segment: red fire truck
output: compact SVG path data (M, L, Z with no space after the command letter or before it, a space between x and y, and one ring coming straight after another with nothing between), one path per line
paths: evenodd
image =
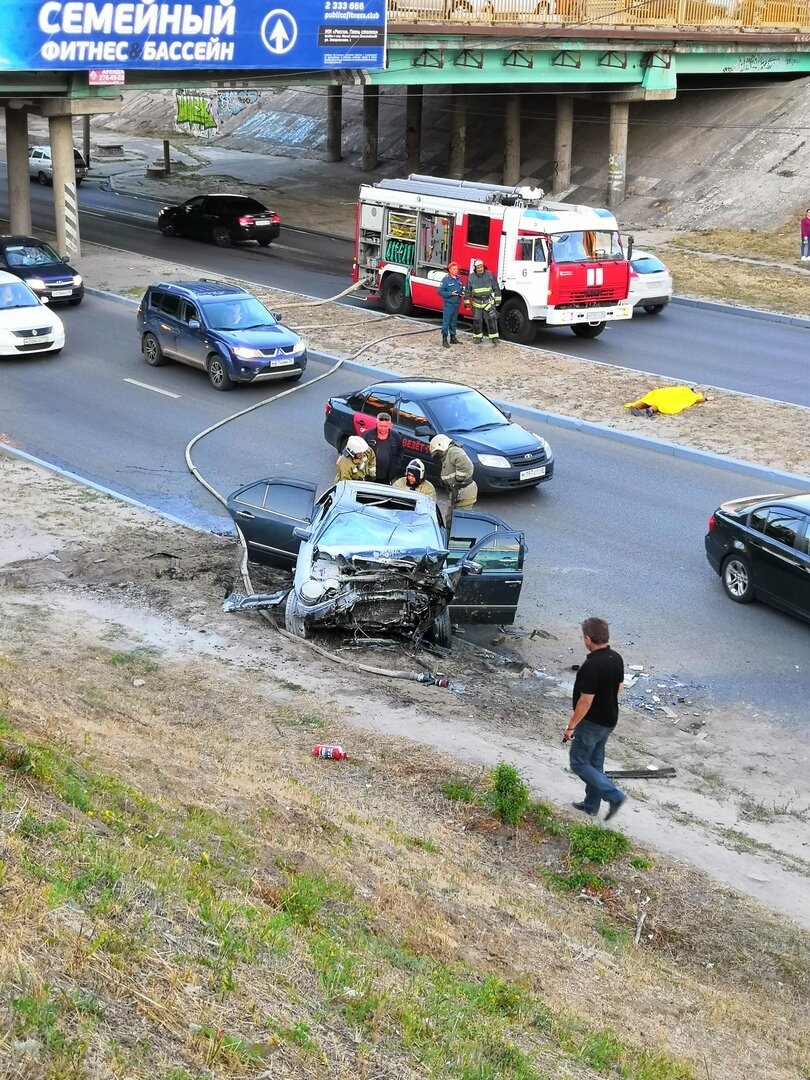
M501 286L500 331L503 338L529 345L540 326L568 325L578 337L593 338L600 334L608 321L632 318L632 306L628 301L629 265L615 218L609 210L546 200L540 188L512 187L414 175L402 180L386 180L359 188L353 280L368 290L368 299L380 299L389 313L407 315L418 309L442 311L437 289L451 259L459 263L461 280L466 281L478 257L497 277ZM471 318L471 308L464 302L460 314Z

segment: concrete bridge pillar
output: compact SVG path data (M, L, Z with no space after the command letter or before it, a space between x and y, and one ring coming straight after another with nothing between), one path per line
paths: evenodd
M342 158L342 147L341 143L342 127L342 85L327 86L327 109L326 158L327 162L339 162Z
M9 227L11 233L22 234L30 234L32 226L31 217L30 183L28 171L28 118L26 110L5 106L5 115L9 208Z
M552 194L558 195L568 189L571 184L571 172L574 102L573 95L557 95L556 104L555 151Z
M49 116L50 147L52 155L54 210L57 241L57 251L71 260L81 255L78 213L77 193L73 147L72 119L70 115Z
M609 150L608 173L608 205L611 209L616 207L625 199L628 130L629 124L629 101L613 101L610 107Z
M514 93L506 96L504 104L504 150L503 185L515 186L519 183L521 166L521 94Z
M422 109L423 89L421 85L417 86L409 85L406 91L406 123L405 146L405 175L420 172L421 164Z
M379 101L379 87L372 85L363 85L363 120L364 134L363 157L363 172L370 172L377 168L378 162Z
M463 179L465 170L466 144L466 110L467 100L463 93L454 90L451 95L450 116L450 126L449 177L456 179Z

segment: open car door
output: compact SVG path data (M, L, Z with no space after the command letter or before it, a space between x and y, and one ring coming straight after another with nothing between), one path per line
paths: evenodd
M488 623L509 625L514 622L523 580L523 569L526 547L523 533L515 531L498 518L475 511L455 511L452 518L447 565L450 570L461 561L473 561L482 569L480 574L459 572L455 577L455 594L449 606L451 618L455 621L465 623Z
M301 541L294 533L294 529L306 527L310 522L315 502L316 485L308 482L282 478L269 478L243 486L227 498L227 508L232 518L243 534L247 543L249 561L288 570L295 566Z

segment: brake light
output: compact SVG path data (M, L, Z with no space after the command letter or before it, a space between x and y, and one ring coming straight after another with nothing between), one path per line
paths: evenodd
M238 224L241 226L249 226L254 224L255 220L253 216L247 215L238 217Z
M716 522L714 514L712 514L708 520L708 524L707 531L711 532L715 526Z
M330 401L327 401L325 405L325 415L327 418L330 414L332 410L332 406Z

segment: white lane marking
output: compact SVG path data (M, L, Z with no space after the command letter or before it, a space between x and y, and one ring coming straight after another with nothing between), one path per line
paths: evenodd
M156 393L175 399L179 399L180 395L130 378L125 378L123 381L132 385L149 390Z

